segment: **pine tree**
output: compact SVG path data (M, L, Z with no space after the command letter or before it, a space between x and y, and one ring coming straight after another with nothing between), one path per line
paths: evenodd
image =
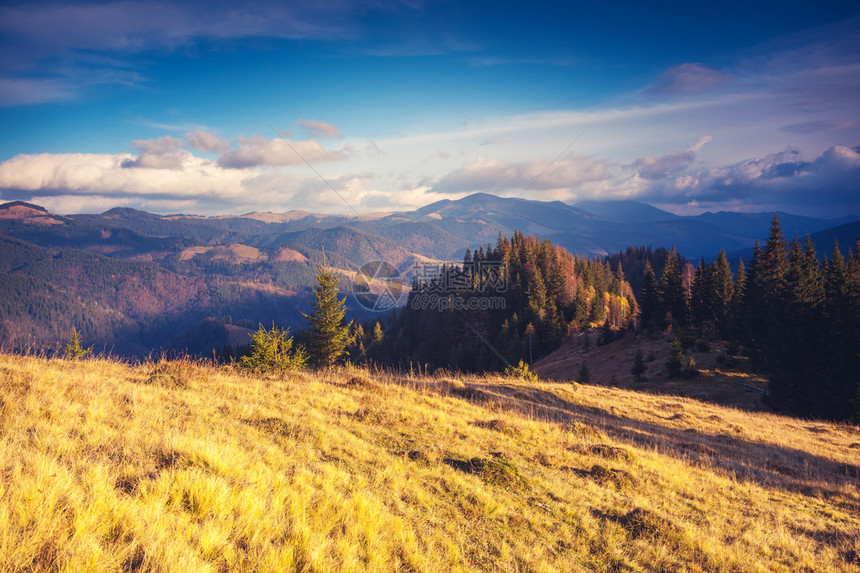
M381 323L377 320L374 324L371 341L374 346L377 346L382 344L384 340L384 332Z
M91 353L92 347L88 348L84 348L81 344L80 334L76 328L73 328L70 338L70 342L65 346L65 354L67 359L72 360L77 360Z
M743 339L745 335L744 330L745 323L744 322L743 311L744 299L746 295L747 281L746 269L743 260L740 260L735 275L730 314L731 333L734 340Z
M846 261L836 241L834 246L830 257L824 263L822 284L824 296L822 307L826 327L823 348L827 350L826 359L821 361L821 379L826 383L819 390L823 411L818 414L824 417L860 421L860 384L857 374L860 369L860 298L855 291L856 285L857 261L852 253Z
M644 359L643 354L641 349L637 349L634 359L633 365L631 371L633 376L636 381L643 381L643 376L647 369Z
M651 265L650 261L646 261L639 297L640 325L643 330L651 331L661 329L662 325L662 306L658 291L655 274Z
M281 329L273 324L271 329L267 330L261 323L258 329L252 336L251 353L241 358L241 365L246 369L258 373L276 373L301 368L305 365L306 359L305 353L301 348L293 349L293 337L289 337L289 328Z
M590 383L591 378L590 377L590 371L586 363L584 361L579 369L577 381L586 384Z
M312 311L310 315L302 314L308 320L307 347L310 360L314 365L322 367L332 366L344 353L349 343L350 335L350 329L349 324L344 324L345 308L345 298L338 300L338 276L326 266L324 261L323 266L319 268L316 278L317 284L313 290Z
M821 320L820 306L823 299L823 290L819 274L818 260L812 242L808 239L804 249L796 235L789 247L789 254L783 280L782 304L772 319L771 330L767 342L767 354L772 374L770 386L770 399L773 404L802 415L821 411L821 396L833 394L825 389L830 382L822 377L823 358L828 352L821 335L810 339L804 333L825 333L824 324Z
M679 258L677 251L674 246L669 254L661 274L660 287L659 291L664 303L666 309L671 315L673 321L682 326L686 324L687 310L687 303L686 294L683 283Z
M684 353L683 346L680 339L676 336L672 341L670 345L670 356L666 364L667 371L670 378L678 377L682 374L684 367Z
M697 329L701 332L705 330L705 324L708 319L708 306L710 302L709 275L708 269L703 256L695 270L694 280L691 288L690 305L690 319L695 325Z
M743 326L743 341L749 352L752 359L757 362L763 361L763 346L766 339L767 326L766 322L765 293L766 289L764 282L762 270L763 262L763 253L757 240L754 245L753 253L746 282L745 295L743 299L742 311L739 316Z
M733 289L732 273L727 259L725 250L722 249L710 268L708 274L708 283L709 283L707 304L709 317L713 320L716 327L721 336L728 337L730 330L730 314Z

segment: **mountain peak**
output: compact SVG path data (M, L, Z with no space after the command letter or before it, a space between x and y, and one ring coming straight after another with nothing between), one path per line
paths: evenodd
M0 205L0 219L7 220L14 220L29 223L48 225L61 224L63 223L62 217L53 214L43 207L21 201L14 201Z
M45 208L38 205L29 203L22 201L12 201L0 205L0 211L7 211L12 210L17 208L21 208L33 211L41 212L43 214L50 214Z
M587 200L576 203L574 207L581 209L607 220L624 223L646 223L676 219L677 215L657 208L645 203L631 200Z

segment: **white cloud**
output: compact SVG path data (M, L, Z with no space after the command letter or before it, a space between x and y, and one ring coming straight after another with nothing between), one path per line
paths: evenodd
M632 166L639 176L645 179L664 179L672 175L678 174L692 164L695 159L696 154L692 151L684 152L673 152L665 154L659 157L647 156L639 159L634 162Z
M240 137L238 149L227 151L217 160L220 166L230 168L244 168L256 166L275 166L298 165L306 161L311 163L346 159L347 155L344 151L328 150L316 141L292 141L281 139L274 139L268 140L261 137Z
M688 148L688 152L698 153L705 145L714 139L710 136L704 136L699 138L695 143Z
M141 161L130 154L53 154L19 155L0 164L0 189L46 195L86 195L91 194L120 197L131 196L150 196L170 198L209 197L226 200L236 197L244 184L257 176L257 172L224 169L211 161L195 157L187 152L184 161L179 167L164 168L157 166L146 169L128 168L129 162Z
M304 130L307 137L314 138L325 138L342 137L339 127L325 122L313 120L298 120L296 123L300 128Z
M182 140L167 135L157 139L149 140L135 140L132 145L139 151L139 157L132 159L128 159L122 162L121 166L125 168L141 168L181 170L185 163L193 158L191 153L179 148L184 144Z
M219 138L212 132L200 129L184 133L185 139L191 147L197 150L207 152L222 152L228 150L228 144Z
M50 154L20 155L0 163L0 201L21 199L34 202L62 213L91 212L124 205L164 213L181 212L208 215L254 211L284 211L292 209L309 209L326 212L350 213L349 205L359 206L365 194L372 190L373 178L369 173L327 175L325 182L313 173L287 174L274 170L261 171L251 168L224 168L214 161L198 157L178 147L182 140L164 137L134 142L141 154L137 157L130 153L110 154ZM168 163L180 153L182 160L179 164ZM332 192L329 183L339 192Z

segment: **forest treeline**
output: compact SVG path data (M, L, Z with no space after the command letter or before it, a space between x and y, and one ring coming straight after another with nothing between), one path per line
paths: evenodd
M639 328L656 332L667 328L694 330L699 336L722 338L743 346L755 363L766 369L770 378L768 401L777 408L797 415L857 420L860 415L860 259L860 238L845 259L837 242L829 256L819 257L811 240L796 237L788 241L782 231L778 217L774 216L769 236L763 248L757 242L747 268L741 260L734 274L723 250L711 264L700 261L688 281L674 249L663 268L659 280L650 264L646 265L638 295L640 313Z
M614 270L606 260L576 256L550 242L515 232L511 238L500 234L496 246L479 247L475 252L467 250L462 264L445 265L413 283L406 305L389 323L383 337L373 323L359 327L354 353L360 361L364 358L407 367L413 365L431 369L441 367L472 371L495 371L522 360L530 362L556 349L569 332L600 325L616 332L633 325L637 309L635 296L619 265Z
M645 332L672 331L698 337L723 339L746 351L754 362L770 374L768 402L775 408L803 416L858 420L860 409L860 238L845 258L836 243L831 254L820 259L811 240L785 238L776 215L764 248L757 243L748 266L742 260L734 273L724 250L710 263L688 264L675 249L629 247L626 252L600 259L575 256L547 241L515 232L511 238L500 235L497 245L466 252L462 265L444 266L435 278L414 282L405 308L393 316L384 332L378 322L358 326L351 358L360 361L371 360L404 367L438 368L442 367L472 371L499 370L522 359L530 363L556 349L566 335L602 325L603 338L632 327ZM498 264L507 281L495 284L480 268ZM628 268L637 284L636 297L622 267ZM502 301L494 306L469 303L479 299Z

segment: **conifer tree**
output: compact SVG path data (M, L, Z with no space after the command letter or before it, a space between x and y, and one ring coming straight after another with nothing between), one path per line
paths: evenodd
M669 254L662 272L659 291L666 309L671 315L673 320L682 326L686 324L687 310L687 304L686 293L684 288L679 259L677 251L674 246Z
M690 320L697 328L700 332L704 330L705 324L708 319L707 307L709 303L709 283L708 270L703 256L695 270L694 280L691 288L690 305Z
M708 297L707 303L709 314L721 336L728 337L730 329L730 313L733 289L732 273L724 249L722 249L710 268L708 274L709 287L707 291Z
M634 377L636 381L643 381L643 376L647 369L641 348L636 351L631 372Z
M785 301L785 280L788 269L787 244L780 225L778 215L774 214L768 239L761 256L761 260L756 270L759 285L763 290L762 294L767 323L771 326L779 313L779 308Z
M584 361L579 369L577 381L586 384L590 383L591 378L590 377L590 371L586 363Z
M658 291L655 274L651 265L650 261L646 261L639 297L640 323L641 328L648 331L659 330L662 326L662 306Z
M77 329L73 327L70 338L70 342L65 347L65 354L67 359L72 360L77 360L91 353L92 347L86 348L81 345L81 340L80 335Z
M743 260L740 260L735 275L731 304L730 319L731 331L733 339L742 339L745 337L744 328L743 311L744 299L746 295L747 281L746 269Z
M666 364L666 367L669 377L672 378L680 376L684 368L684 353L683 346L680 339L676 335L670 345L670 356Z
M344 353L349 343L350 335L350 328L348 324L344 324L345 311L345 298L338 300L338 276L326 266L325 261L318 271L316 277L317 285L313 288L312 311L310 315L302 314L308 320L307 347L310 360L314 365L322 367L332 366Z
M772 374L770 386L770 399L773 404L801 414L820 412L821 394L832 395L826 388L831 382L822 377L822 358L827 351L821 336L810 338L800 334L808 332L819 333L824 331L820 313L823 291L819 274L819 264L812 241L808 240L804 249L796 235L789 247L789 254L783 280L782 303L771 318L771 332L768 336L766 350Z
M763 347L766 337L767 326L766 322L765 295L766 289L762 272L763 262L763 253L757 240L754 245L753 253L746 282L746 286L742 312L740 316L743 324L744 343L749 351L751 358L758 362L763 360Z
M372 344L377 346L382 344L384 340L384 332L381 324L378 320L375 321L371 340L372 340Z

